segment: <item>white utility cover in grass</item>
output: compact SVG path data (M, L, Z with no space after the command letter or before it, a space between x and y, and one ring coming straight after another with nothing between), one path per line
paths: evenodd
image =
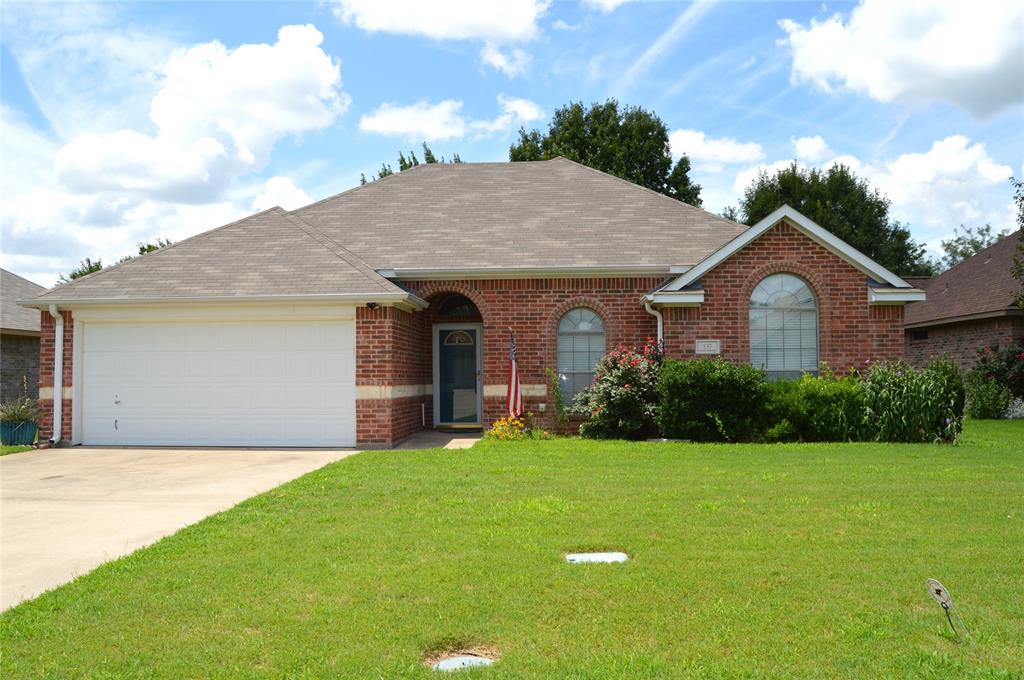
M104 323L83 322L80 344L81 440L84 444L115 445L277 446L348 447L355 445L355 321L347 319L271 320Z
M457 655L442 659L434 664L432 668L437 671L447 672L480 666L488 666L493 664L493 660L488 658L472 655Z
M595 552L591 553L573 553L566 555L566 561L570 563L619 563L627 561L629 558L627 554L623 552Z

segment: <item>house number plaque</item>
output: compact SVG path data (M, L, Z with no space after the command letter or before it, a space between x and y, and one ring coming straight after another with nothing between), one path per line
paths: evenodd
M700 355L717 355L721 354L721 344L719 340L710 340L706 339L702 340L698 339L695 343L695 354Z

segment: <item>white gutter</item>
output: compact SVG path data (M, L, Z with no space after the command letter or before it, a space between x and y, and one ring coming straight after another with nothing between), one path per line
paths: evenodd
M869 287L869 303L874 305L885 304L901 304L926 300L926 291L914 288L895 288Z
M52 434L49 442L55 445L61 441L62 409L63 379L63 343L64 321L63 317L59 312L56 305L50 304L48 310L55 321L54 336L54 356L53 419Z
M377 269L377 273L387 279L410 280L497 279L548 278L612 278L650 276L661 276L685 272L690 266L648 265L609 265L603 266L508 267L468 268L413 268Z
M391 304L403 304L415 309L423 309L427 307L427 303L412 293L394 293L360 294L269 295L253 296L194 296L147 298L60 298L28 299L16 301L21 306L42 309L49 305L83 306L133 305L138 306L207 303L258 304L337 303L360 305L371 302Z
M664 324L661 312L653 308L650 301L644 300L644 309L650 314L656 317L657 323L657 339L659 352L663 352L664 348Z

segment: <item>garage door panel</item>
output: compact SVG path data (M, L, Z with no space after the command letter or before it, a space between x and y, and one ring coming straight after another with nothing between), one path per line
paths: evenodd
M214 323L84 324L82 343L82 434L85 444L289 446L351 446L355 444L354 322L332 321Z

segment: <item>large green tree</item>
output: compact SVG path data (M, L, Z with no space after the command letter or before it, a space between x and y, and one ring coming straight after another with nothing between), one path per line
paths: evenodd
M428 164L441 163L464 163L458 153L453 154L451 161L446 160L443 156L438 159L427 144L423 141L422 146L424 157L424 163ZM410 151L408 158L401 150L398 157L399 173L421 164L414 151ZM360 185L365 185L369 181L373 181L395 174L390 164L382 163L381 169L377 171L376 176L369 180L366 178L365 174L361 174L360 181Z
M962 225L954 230L954 236L948 240L941 240L941 246L943 253L941 264L944 269L948 269L973 256L982 250L996 243L1009 234L1008 229L993 233L990 223L977 228L973 228Z
M700 185L693 183L689 176L690 162L685 153L673 164L667 127L657 115L639 107L620 106L616 100L610 99L603 103L594 103L588 109L576 101L556 110L546 132L520 129L518 142L509 148L509 161L527 161L546 160L561 156L627 180L692 205L701 206Z
M95 261L90 258L86 258L81 261L79 266L67 274L60 274L58 284L64 284L103 269L102 259L98 257ZM172 245L173 241L163 238L157 238L155 242L138 242L137 247L138 253L135 255L128 255L120 259L118 263L126 262L140 256L160 249L167 246Z
M794 163L773 173L762 172L745 191L739 203L743 221L751 226L786 203L887 268L901 275L929 275L934 273L934 265L924 256L925 246L914 241L907 227L889 217L890 200L843 165L835 165L825 170L800 168Z

